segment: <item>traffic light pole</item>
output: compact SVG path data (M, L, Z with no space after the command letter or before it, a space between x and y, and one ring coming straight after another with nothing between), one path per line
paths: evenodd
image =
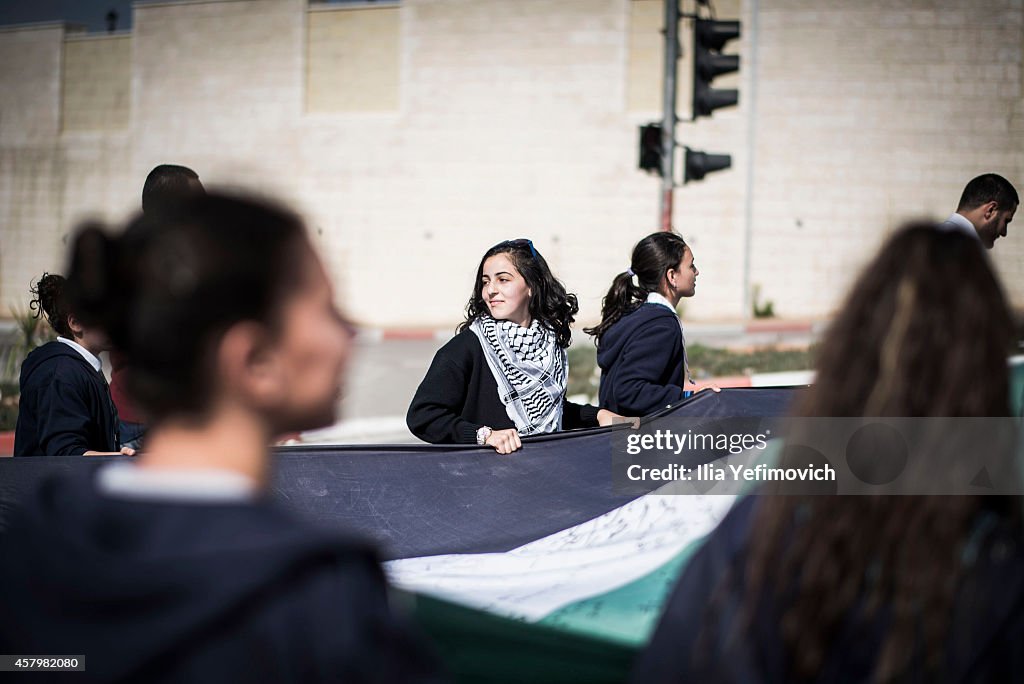
M662 170L661 211L661 230L671 231L673 214L675 142L677 83L677 67L679 56L679 16L678 0L665 0L665 30L663 111L661 157Z

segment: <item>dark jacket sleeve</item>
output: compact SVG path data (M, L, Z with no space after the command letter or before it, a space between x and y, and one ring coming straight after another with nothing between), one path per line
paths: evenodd
M622 353L621 366L613 392L621 414L629 416L643 416L682 399L684 390L681 386L657 384L653 379L664 377L669 366L678 357L675 351L682 344L677 320L665 318L653 321L627 341Z
M81 455L91 449L101 450L102 445L90 446L88 442L90 426L94 419L86 388L82 387L80 383L70 382L57 371L51 381L40 387L37 397L37 414L38 442L43 453L47 455Z
M476 443L476 430L482 427L461 418L467 397L468 371L464 358L460 358L458 342L454 340L437 352L424 378L418 388L407 412L407 426L415 436L429 443Z
M562 425L565 430L598 426L597 414L600 408L587 404L576 404L567 400L563 400L563 418Z

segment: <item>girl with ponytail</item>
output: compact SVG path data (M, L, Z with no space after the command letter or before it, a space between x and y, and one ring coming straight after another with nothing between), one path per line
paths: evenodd
M98 354L109 349L106 335L96 327L84 325L71 305L65 277L45 272L31 291L34 297L29 304L36 316L44 315L59 337L32 351L23 362L20 375L20 397L14 452L14 456L59 455L106 455L118 453L133 455L135 450L119 446L118 419Z
M595 337L597 345L597 360L602 372L599 394L599 405L620 414L641 416L649 414L687 396L684 385L692 382L687 367L683 335L676 309L680 298L693 296L699 272L694 264L693 253L681 236L673 232L658 232L645 237L634 247L629 268L616 276L602 304L602 323L584 331Z

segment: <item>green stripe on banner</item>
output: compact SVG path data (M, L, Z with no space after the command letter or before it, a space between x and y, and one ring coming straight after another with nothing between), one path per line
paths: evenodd
M660 617L664 603L686 564L703 542L703 538L693 542L671 560L644 577L605 593L570 604L549 614L537 623L577 633L614 641L638 648L646 644Z
M420 593L394 590L399 597L411 601L411 613L422 632L428 635L450 674L460 683L512 683L561 684L622 682L627 679L635 657L646 644L661 615L663 605L685 566L704 541L702 537L691 542L668 561L636 580L603 593L574 602L555 610L536 622L514 619ZM779 443L772 441L761 459L772 464L778 457Z
M1017 357L1010 359L1010 400L1012 415L1020 417L1024 415L1024 357Z
M455 681L464 684L476 683L587 684L620 683L626 680L638 650L612 641L572 633L555 628L503 617L421 594L411 596L400 592L402 598L412 601L412 616L422 631L429 635L436 651Z

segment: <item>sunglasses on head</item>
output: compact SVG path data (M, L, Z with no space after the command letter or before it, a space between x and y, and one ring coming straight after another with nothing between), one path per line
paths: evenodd
M535 258L537 258L538 254L531 240L529 239L516 239L512 240L507 240L495 245L494 249L509 248L507 247L516 248L528 248L531 254Z

